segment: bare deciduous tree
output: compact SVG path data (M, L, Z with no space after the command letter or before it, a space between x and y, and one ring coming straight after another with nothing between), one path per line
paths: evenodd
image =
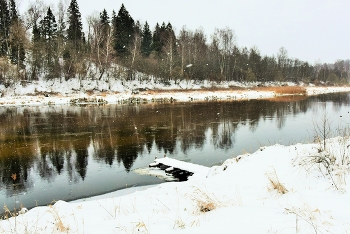
M215 29L215 31L213 35L212 36L212 43L213 47L218 51L216 51L220 69L220 74L224 77L222 78L227 79L230 63L230 58L232 54L234 48L235 42L235 36L233 30L229 28L224 28L226 29Z

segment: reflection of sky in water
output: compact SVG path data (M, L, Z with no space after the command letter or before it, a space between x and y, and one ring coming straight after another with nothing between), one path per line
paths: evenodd
M32 113L22 108L14 109L17 114L13 114L13 118L21 122L28 122L28 129L2 126L0 138L4 143L7 137L20 141L12 146L21 145L22 137L14 138L12 131L33 131L29 138L25 138L27 150L32 151L35 156L29 159L29 164L33 166L28 169L27 179L19 189L6 179L10 170L4 168L5 157L0 158L2 179L0 191L0 200L5 202L8 207L12 208L17 200L17 208L22 203L26 206L45 205L60 199L69 200L96 195L132 186L152 184L161 182L158 178L134 173L135 169L145 167L157 157L167 156L208 166L216 165L231 157L247 152L254 152L261 146L277 144L291 144L299 142L312 142L314 134L313 129L313 121L320 122L325 112L332 123L332 131L345 122L349 126L350 119L348 95L343 95L341 101L337 95L333 100L339 100L333 103L327 99L313 97L300 102L278 103L263 101L252 101L236 103L211 103L175 105L122 106L88 107L84 108L72 107L58 107L48 108L44 111L45 115L40 116L40 109L32 108ZM63 151L59 151L56 158L46 156L45 161L40 152L50 153L51 141L55 143L53 148L65 147ZM30 117L24 119L20 113L24 113ZM12 165L21 162L21 157L18 162L5 165ZM328 100L324 112L325 100ZM127 171L125 165L131 165ZM45 137L40 138L41 131Z

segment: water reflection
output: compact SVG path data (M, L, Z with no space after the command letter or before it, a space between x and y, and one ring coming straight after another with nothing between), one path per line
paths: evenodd
M54 181L64 173L68 175L67 181L74 184L86 180L88 175L94 176L94 169L88 170L89 166L93 167L94 163L104 164L110 167L116 164L127 172L131 171L136 159L145 155L150 155L153 148L168 155L181 153L185 155L192 149L202 150L208 140L214 149L230 150L236 145L238 128L248 127L251 133L256 132L260 125L272 119L279 130L285 126L288 117L303 113L318 103L333 102L333 108L338 109L345 105L349 105L349 94L332 94L313 97L303 100L298 96L296 100L291 97L286 97L280 100L257 100L229 102L195 103L158 105L122 106L118 105L75 107L60 106L34 107L0 107L0 170L1 184L0 191L6 191L6 197L25 192L34 186L35 182L31 175L36 174L49 183ZM10 177L15 174L16 178Z

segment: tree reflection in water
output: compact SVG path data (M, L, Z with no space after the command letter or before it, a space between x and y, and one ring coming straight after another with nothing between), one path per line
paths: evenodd
M124 167L127 172L131 170L136 159L146 153L150 154L153 147L170 156L178 150L185 154L192 149L202 149L206 141L208 129L212 132L210 140L215 148L226 149L231 149L237 140L236 131L242 126L248 126L253 134L261 123L274 118L277 126L280 130L285 125L287 116L305 112L316 102L333 102L334 109L349 104L349 94L332 94L294 101L290 97L282 101L255 100L248 101L226 102L144 105L137 106L124 105L88 106L83 107L75 106L19 107L0 107L0 166L1 190L5 190L8 196L25 191L34 185L29 176L34 171L39 174L41 178L49 182L67 171L69 181L75 183L86 178L91 173L88 169L90 160L111 166L116 162ZM17 174L16 181L11 178L11 174Z

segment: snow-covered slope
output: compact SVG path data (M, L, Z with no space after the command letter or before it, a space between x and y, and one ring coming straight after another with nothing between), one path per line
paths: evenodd
M346 233L350 231L350 219L348 212L350 208L349 166L349 152L347 148L350 143L349 139L337 137L327 141L327 151L322 150L322 144L298 144L290 146L276 145L260 148L256 153L241 155L226 161L220 166L215 166L195 174L186 182L169 182L125 195L119 196L115 193L70 203L59 201L51 206L35 208L24 214L0 222L0 233L166 233ZM330 165L326 169L322 161L325 157L329 159Z

